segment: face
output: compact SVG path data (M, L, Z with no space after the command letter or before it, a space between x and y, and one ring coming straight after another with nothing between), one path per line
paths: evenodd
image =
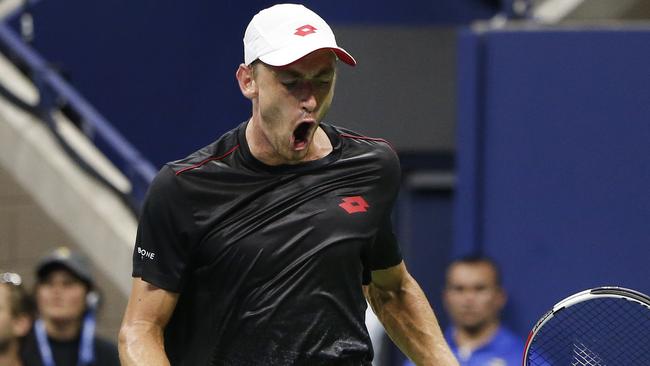
M445 306L455 326L473 333L479 331L488 325L498 322L499 313L505 304L506 299L503 291L497 283L496 274L492 266L487 263L481 262L477 263L457 263L452 265L447 272L447 281L444 296Z
M11 300L11 284L0 284L0 353L8 348L17 338L25 335L29 329L29 318L25 315L20 315L16 316L13 312Z
M253 101L253 118L258 130L258 146L275 164L294 164L308 160L318 125L328 111L333 98L336 75L335 56L330 50L318 50L287 66L275 67L261 63L251 66L252 77L249 85L248 94L242 87L243 93Z
M7 284L0 284L0 350L4 349L15 337L13 333L13 328L12 324L13 318L11 312L10 291Z
M37 305L39 313L43 319L58 322L75 321L80 320L85 310L85 301L88 289L83 282L66 270L62 269L54 269L46 276L42 282L37 285L36 294Z

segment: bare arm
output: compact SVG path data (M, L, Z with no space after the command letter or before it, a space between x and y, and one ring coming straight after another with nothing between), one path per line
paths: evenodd
M118 346L121 366L150 365L156 365L165 366L170 364L166 356L164 349L163 331L169 320L177 302L178 295L156 287L138 278L134 278L132 285L132 291L127 306L119 334Z
M364 292L373 310L384 326L388 334L395 344L418 366L458 366L457 362L450 350L443 336L435 316L423 292L417 283L409 274L403 262L398 265L382 270L372 271L372 282L364 288Z

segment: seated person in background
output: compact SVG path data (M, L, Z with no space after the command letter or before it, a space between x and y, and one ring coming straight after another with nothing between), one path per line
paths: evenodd
M60 247L42 259L36 267L35 297L38 313L32 332L26 338L22 352L23 362L29 366L120 366L116 345L95 335L95 314L98 298L88 260L78 253L71 252L67 247Z
M445 337L461 366L517 366L521 364L524 345L523 340L502 325L500 321L500 314L506 303L507 295L501 284L500 272L495 262L488 258L474 255L461 258L454 261L448 266L446 274L446 282L443 297L444 305L452 324L445 332ZM414 364L407 361L405 366Z
M14 273L0 273L0 365L5 366L24 366L20 359L19 352L21 338L27 334L31 326L31 303L27 294L22 286L20 276Z

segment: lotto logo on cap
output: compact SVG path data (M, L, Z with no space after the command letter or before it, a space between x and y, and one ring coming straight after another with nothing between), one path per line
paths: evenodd
M250 65L254 61L258 59L269 65L276 66L284 66L292 63L312 52L321 49L331 49L340 60L352 66L356 65L355 59L346 51L337 45L334 34L328 24L317 14L301 5L293 4L279 4L263 10L254 16L247 28L244 37L244 60L246 65Z
M304 36L315 33L317 29L316 28L312 26L307 24L297 29L295 33L294 32L295 35Z

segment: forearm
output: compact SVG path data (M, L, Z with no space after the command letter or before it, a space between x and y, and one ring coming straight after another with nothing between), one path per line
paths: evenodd
M145 323L135 323L133 324L125 324L120 331L118 345L120 360L122 366L155 365L166 366L170 365L165 353L164 348L163 332L161 328L151 324Z
M418 366L458 365L443 336L435 316L423 292L415 280L408 275L401 284L398 289L389 291L381 289L372 284L368 287L368 297L373 309L384 326L388 334L395 344Z

